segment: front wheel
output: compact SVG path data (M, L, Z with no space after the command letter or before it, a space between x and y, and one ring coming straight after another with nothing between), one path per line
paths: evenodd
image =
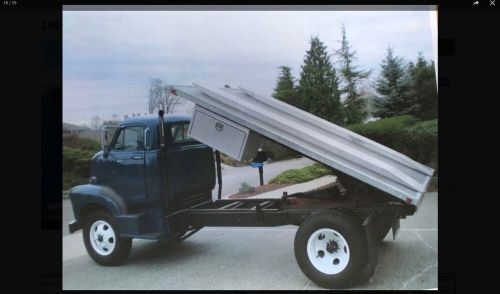
M343 288L351 286L362 276L362 272L368 261L367 241L364 230L359 222L354 218L342 212L330 212L309 216L300 226L296 234L294 245L295 255L299 266L303 272L310 280L319 285L326 288Z
M85 247L90 257L98 264L106 266L112 266L120 264L128 255L130 253L132 242L131 238L120 237L116 221L109 213L98 211L88 216L84 224L83 231L83 238Z

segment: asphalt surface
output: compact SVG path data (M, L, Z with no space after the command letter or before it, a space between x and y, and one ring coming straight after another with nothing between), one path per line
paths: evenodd
M255 290L273 289L294 290L304 290L322 289L310 281L301 271L296 262L293 251L293 241L297 227L291 226L272 228L205 228L181 243L169 246L153 241L134 240L131 254L123 265L116 267L103 267L96 264L88 257L83 245L81 231L63 237L63 289L176 289L189 290L212 289ZM371 280L359 285L353 289L437 289L437 242L437 193L427 193L417 213L401 221L401 229L396 240L392 241L392 235L388 234L378 251L378 266Z

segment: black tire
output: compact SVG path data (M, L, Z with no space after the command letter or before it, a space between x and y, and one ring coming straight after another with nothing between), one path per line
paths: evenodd
M309 217L302 222L296 234L294 244L295 257L300 268L307 277L316 284L325 288L346 288L351 286L360 281L363 271L368 261L368 250L366 236L365 232L359 220L345 213L336 211L332 212L315 214ZM318 229L333 229L340 234L347 243L350 255L347 264L344 269L335 274L328 274L321 271L315 267L308 256L307 247L309 239Z
M113 266L118 265L126 259L130 252L132 244L132 239L130 238L120 237L120 233L116 221L112 215L104 211L96 211L87 216L84 222L83 231L83 238L85 247L90 257L98 264L105 266ZM91 243L90 236L90 227L98 221L103 221L109 224L114 232L116 237L113 241L115 246L109 255L103 255L95 250Z

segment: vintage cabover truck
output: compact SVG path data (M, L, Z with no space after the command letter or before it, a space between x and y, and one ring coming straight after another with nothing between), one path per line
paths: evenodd
M306 276L318 285L329 288L347 287L372 275L377 262L376 247L392 228L394 238L399 226L399 220L415 213L434 171L395 151L301 110L270 97L263 97L244 89L202 87L196 84L192 86L171 86L171 93L188 99L196 104L193 115L165 115L160 111L159 116L128 118L116 127L104 127L102 134L103 149L92 158L90 184L76 186L69 192L75 218L69 225L70 233L83 228L83 238L86 249L93 260L102 265L116 265L123 261L130 252L133 238L157 240L183 240L204 227L212 226L267 227L287 225L298 225L294 244L295 256L299 266ZM254 157L263 136L276 141L336 170L337 181L332 185L308 192L278 195L275 199L221 199L222 178L219 151L240 160ZM218 180L218 199L212 199L212 190Z

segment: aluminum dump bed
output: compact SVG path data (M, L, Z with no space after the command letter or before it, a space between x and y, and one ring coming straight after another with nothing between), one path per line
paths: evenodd
M221 88L202 86L193 82L193 86L172 86L171 88L179 95L210 111L299 152L322 163L349 175L418 207L434 172L432 168L425 166L398 152L330 122L271 97L262 96L242 88Z

